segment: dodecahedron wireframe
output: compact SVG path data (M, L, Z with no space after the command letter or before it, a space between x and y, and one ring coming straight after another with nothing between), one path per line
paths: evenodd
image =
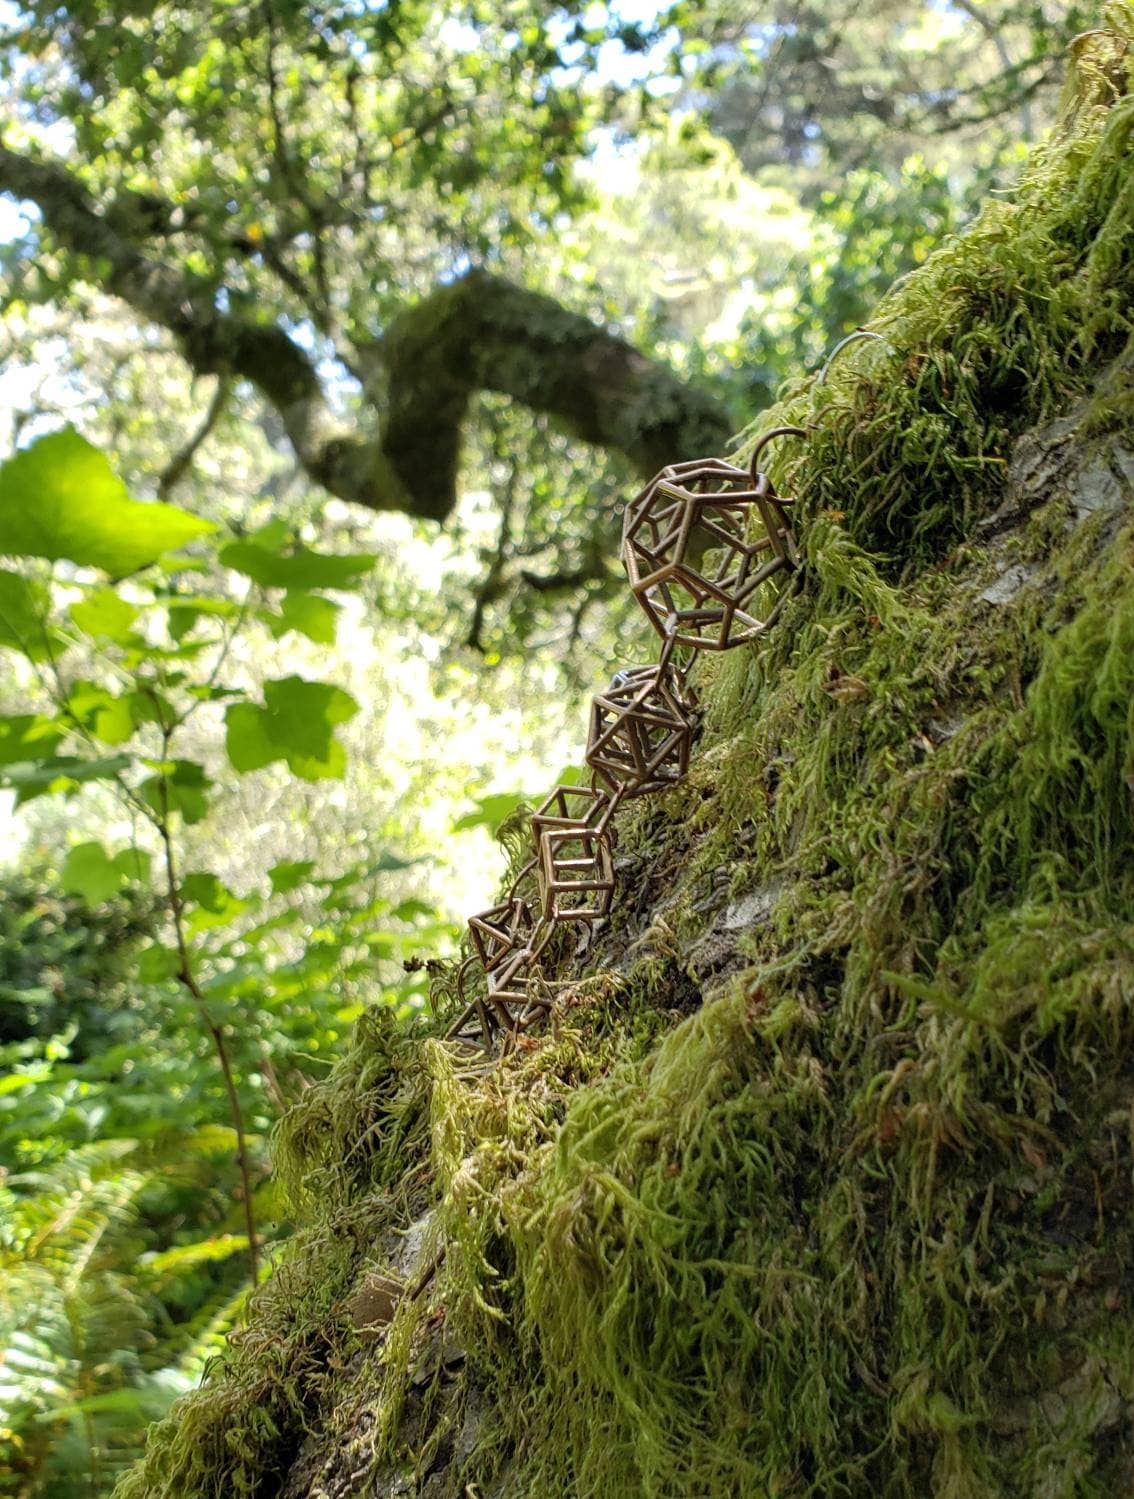
M792 572L798 563L786 510L794 501L777 496L766 473L755 476L722 460L708 459L673 465L662 470L628 507L624 519L622 556L633 592L660 635L674 634L677 644L701 649L722 650L754 640L773 623L787 594L778 575ZM756 534L748 535L753 511L762 523Z
M621 789L625 798L667 789L685 777L694 722L681 697L675 676L666 667L653 665L619 671L608 690L593 698L586 761L613 789Z
M609 910L614 888L613 861L609 836L587 822L578 821L571 825L546 828L540 835L538 873L543 917L549 922L592 921L603 918Z

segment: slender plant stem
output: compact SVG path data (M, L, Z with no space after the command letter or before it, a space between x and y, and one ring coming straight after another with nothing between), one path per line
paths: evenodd
M178 979L194 1000L212 1039L221 1069L236 1137L236 1150L243 1191L243 1207L248 1243L248 1256L253 1287L258 1283L259 1260L252 1191L251 1174L242 1109L222 1028L212 1015L194 973L185 935L184 912L177 877L175 853L169 824L168 779L163 770L160 781L162 813L158 826L163 848L171 916L179 962ZM168 736L163 751L168 752Z
M236 1154L241 1179L250 1271L253 1287L258 1283L259 1258L252 1191L252 1179L242 1109L222 1028L215 1020L194 974L185 934L184 911L177 879L176 861L170 823L168 771L163 768L158 775L160 813L149 807L117 776L114 783L128 805L156 826L162 844L170 910L179 962L177 977L193 999L211 1037L220 1066L236 1138ZM46 653L55 694L36 666L41 685L91 749L99 750L90 733L68 706L68 691L48 633L45 627ZM161 762L164 767L168 761L172 737L192 711L192 707L172 723L165 722L158 696L153 693L161 728ZM209 682L214 682L248 606L251 588L242 603L237 625L224 642Z

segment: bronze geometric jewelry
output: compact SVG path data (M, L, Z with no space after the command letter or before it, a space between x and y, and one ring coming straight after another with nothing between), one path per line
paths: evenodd
M610 839L606 831L583 821L550 828L540 834L538 872L542 913L546 922L582 921L591 922L604 918L609 911L614 889L613 863Z
M510 899L469 918L468 925L471 939L486 973L494 972L514 952L525 945L532 932L533 918L530 906L522 897L512 895Z
M512 954L510 959L487 974L487 1004L505 1027L511 1028L514 1024L516 1010L522 1011L528 1004L528 992L527 985L529 962L528 954L522 950Z
M574 828L581 823L590 826L597 826L607 814L611 798L604 787L580 785L558 785L532 815L530 824L533 843L537 851L543 832L558 828Z
M586 763L613 787L621 787L626 798L668 789L685 777L693 729L693 718L682 700L676 676L669 668L656 664L618 672L607 691L593 697Z
M686 775L695 719L695 698L687 682L691 660L677 653L728 649L759 638L777 618L789 591L776 577L794 572L799 564L787 513L795 501L778 495L757 461L766 442L783 434L806 435L799 427L779 427L763 435L754 448L749 472L716 458L672 465L657 475L626 510L621 551L632 590L664 642L658 663L619 670L607 690L593 698L586 756L593 773L591 786L558 785L530 818L535 857L519 873L506 900L469 919L469 933L486 978L486 990L468 1002L448 1036L491 1049L497 1035L514 1036L545 1018L551 1006L538 966L540 956L560 922L595 923L609 913L614 891L612 818L623 800L673 786ZM534 869L539 893L538 912L520 890ZM470 957L459 968L456 991L464 997L465 977L475 960ZM760 530L750 535L752 515L759 517Z
M526 950L519 950L510 960L487 975L485 993L474 998L447 1031L449 1038L490 1048L498 1034L516 1035L544 1017L549 1006L548 1001L532 997L531 954ZM465 975L469 966L476 960L469 958L462 966L458 979L458 988L463 997Z
M766 434L754 452L751 472L715 458L677 464L662 470L627 508L624 519L622 557L635 596L660 634L673 633L677 643L699 649L724 650L753 640L769 628L781 610L787 590L768 586L777 574L793 571L799 563L786 511L795 501L776 494L768 476L755 468L759 452L770 437L802 430L783 428ZM754 510L762 523L758 534L748 536L748 519Z

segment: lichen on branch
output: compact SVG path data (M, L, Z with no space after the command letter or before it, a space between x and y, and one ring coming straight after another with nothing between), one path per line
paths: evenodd
M368 374L361 415L350 425L332 410L317 363L281 325L237 308L240 298L220 296L213 283L150 255L137 215L125 211L126 194L101 207L66 166L0 145L0 190L38 205L44 227L65 249L84 258L87 275L141 316L171 333L192 371L248 380L278 413L301 469L333 495L375 510L395 510L439 522L456 504L461 431L471 396L478 390L496 391L557 419L576 437L624 453L646 476L665 461L723 448L730 434L726 414L714 399L619 337L551 299L477 269L436 290L396 318L381 341L363 351Z

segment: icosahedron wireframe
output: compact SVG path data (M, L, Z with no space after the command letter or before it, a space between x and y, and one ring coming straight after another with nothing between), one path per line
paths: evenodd
M624 798L668 789L683 778L687 769L694 720L682 700L676 678L666 667L652 665L619 671L606 692L594 696L585 761L613 788L622 788Z

